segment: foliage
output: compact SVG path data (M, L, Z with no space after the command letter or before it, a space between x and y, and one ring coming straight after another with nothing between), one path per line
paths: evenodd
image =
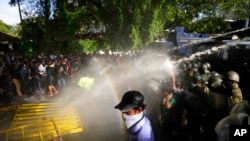
M80 46L82 46L82 52L93 52L91 53L95 52L98 52L99 50L99 46L97 41L93 40L80 40L79 43Z
M21 34L24 40L32 40L37 45L33 50L36 52L52 52L59 53L76 52L80 50L82 45L85 45L82 51L87 52L95 51L101 48L108 50L136 50L144 47L156 39L164 35L163 30L180 26L185 27L185 32L192 32L207 33L211 34L224 32L226 28L225 18L236 19L240 19L249 18L249 0L236 1L232 0L225 1L223 0L162 0L113 0L109 1L89 0L80 1L76 0L10 0L10 5L20 4L22 7L22 14L24 18L22 22L22 30ZM100 33L103 37L102 39L88 38ZM86 42L86 38L95 41L90 41ZM85 40L79 42L79 38Z
M36 54L33 49L34 47L35 46L36 46L34 42L28 41L22 41L19 46L19 48L17 48L17 51L22 53L25 57L34 57L32 55Z
M163 0L158 4L157 5L152 12L153 12L152 21L149 26L149 34L150 34L148 38L149 39L149 43L153 41L156 37L162 36L165 24L166 24L167 14L163 14L165 10L164 7L164 0Z

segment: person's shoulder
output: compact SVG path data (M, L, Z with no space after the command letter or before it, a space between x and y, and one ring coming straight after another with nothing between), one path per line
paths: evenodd
M232 89L233 92L242 93L242 92L239 86L238 85L234 85Z
M143 116L145 117L141 120L144 120L144 124L151 126L151 122L149 118L147 116Z

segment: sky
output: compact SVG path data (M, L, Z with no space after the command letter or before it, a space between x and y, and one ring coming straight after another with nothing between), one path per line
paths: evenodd
M9 25L14 25L20 23L20 19L18 11L18 9L17 5L14 7L9 5L9 1L11 0L0 0L0 20L1 20L5 23Z

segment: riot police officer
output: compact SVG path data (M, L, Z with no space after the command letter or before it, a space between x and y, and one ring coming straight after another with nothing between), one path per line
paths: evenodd
M230 96L228 103L229 109L231 109L234 105L243 101L243 98L241 89L239 87L240 78L238 73L234 71L229 71L225 73L223 77L223 82L226 94L229 94Z
M201 65L199 69L199 72L201 76L204 83L207 84L208 84L208 82L210 78L210 65L209 67L208 63L205 63L201 64Z
M198 73L193 76L193 87L191 87L186 91L184 92L189 93L190 97L187 100L186 107L188 117L187 115L188 128L192 137L192 141L196 141L205 140L204 135L207 131L206 125L208 110L208 100L209 90L207 86L202 84L202 79L200 75Z
M237 72L233 71L229 71L225 73L221 79L219 75L212 75L212 82L210 86L210 90L212 91L212 95L214 93L212 100L216 100L218 102L212 105L220 105L218 108L220 109L227 110L228 113L230 110L234 105L243 101L243 98L241 89L239 88L239 84L240 78ZM222 108L221 105L224 105ZM215 94L216 93L218 94Z

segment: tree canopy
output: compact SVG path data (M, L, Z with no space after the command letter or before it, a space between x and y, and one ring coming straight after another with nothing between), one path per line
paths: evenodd
M34 48L33 50L37 52L48 52L63 53L85 51L112 50L135 50L143 48L147 46L147 44L164 35L164 29L173 28L176 26L184 26L187 32L209 33L209 34L225 32L226 26L225 19L244 19L249 17L249 0L236 1L232 0L225 1L223 0L139 0L111 0L107 1L103 0L86 0L82 1L76 0L10 0L10 5L20 5L22 21L21 24L22 27L21 34L23 41L32 41ZM94 44L93 48L89 47Z

